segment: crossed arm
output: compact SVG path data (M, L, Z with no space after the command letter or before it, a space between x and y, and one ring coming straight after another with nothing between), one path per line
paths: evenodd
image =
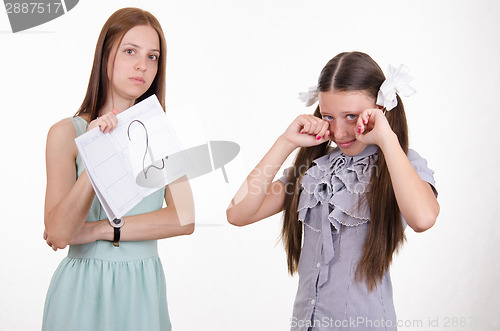
M76 136L76 131L72 123L68 118L55 124L49 131L47 139L46 156L47 185L46 191L44 221L45 225L44 238L49 246L55 250L64 248L69 244L79 244L91 242L98 240L113 240L113 230L107 219L94 222L85 222L95 194L85 169L77 179L75 161L78 153L74 140ZM190 234L194 232L194 204L189 182L183 178L167 186L165 190L165 199L167 206L161 209L148 213L124 217L125 225L121 230L121 241L152 240Z

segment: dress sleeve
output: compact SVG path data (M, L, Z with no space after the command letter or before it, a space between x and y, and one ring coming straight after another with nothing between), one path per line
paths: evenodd
M415 151L410 149L408 152L407 156L410 162L422 180L430 184L433 191L436 197L439 195L435 186L434 171L430 169L427 165L427 161L423 158Z
M289 168L284 169L282 177L281 176L278 180L282 182L283 184L288 185L286 184L290 181L288 179L289 175L293 170L293 166L287 167Z
M422 180L430 184L435 196L437 197L438 193L435 187L434 171L430 169L427 165L427 161L423 158L415 151L410 149L408 152L407 156L410 162ZM406 230L407 225L406 221L401 214L403 226Z

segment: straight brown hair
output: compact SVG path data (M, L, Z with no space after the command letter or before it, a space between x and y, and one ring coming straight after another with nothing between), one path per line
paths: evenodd
M92 69L86 94L81 106L75 115L89 114L90 122L99 116L99 112L106 102L108 97L108 92L110 83L108 77L108 61L114 46L121 41L124 35L133 27L143 25L150 26L158 33L160 44L160 55L158 61L158 70L156 76L149 89L135 101L136 103L141 101L155 93L163 109L165 109L165 95L166 41L160 24L156 18L150 13L141 9L135 8L124 8L117 11L110 16L104 25L101 31L96 45Z
M379 150L377 165L378 171L373 172L370 181L370 192L364 197L370 208L370 219L368 233L364 244L363 253L356 270L356 281L366 281L369 290L373 290L381 280L391 264L393 254L405 240L404 229L402 223L401 214L394 193L390 176L383 153ZM386 78L376 62L369 55L359 52L348 52L339 54L329 61L322 70L318 82L318 92L341 91L363 91L376 100L379 88ZM329 141L317 146L300 148L295 159L293 168L297 171L290 171L288 179L290 184L287 188L284 205L284 216L282 232L282 238L287 255L288 269L291 275L297 271L302 245L302 224L298 220L297 210L301 189L300 182L305 172L312 164L313 160L326 154L329 148ZM397 96L398 105L385 115L392 129L395 133L404 152L408 153L408 131L406 117L401 99ZM321 118L319 106L315 110L314 115Z

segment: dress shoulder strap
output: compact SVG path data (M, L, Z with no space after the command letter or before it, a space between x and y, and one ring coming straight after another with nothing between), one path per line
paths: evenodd
M76 116L71 118L70 118L76 130L77 134L77 136L79 136L87 131L88 123L88 122L81 117L80 116Z

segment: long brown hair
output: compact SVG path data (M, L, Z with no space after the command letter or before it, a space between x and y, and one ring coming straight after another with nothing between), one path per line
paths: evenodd
M136 8L124 8L117 11L110 16L104 25L97 41L92 69L86 94L81 106L75 116L85 114L89 114L91 122L99 116L99 112L106 102L110 83L108 77L108 60L111 54L113 47L122 40L123 36L133 27L142 25L151 26L158 33L160 44L160 55L158 61L158 70L156 76L149 89L135 101L137 103L155 93L163 109L165 109L165 84L166 52L166 41L160 24L156 18L149 12Z
M393 254L404 241L405 237L400 213L383 153L378 152L377 170L373 172L370 181L370 191L366 197L370 210L369 230L364 244L363 253L356 270L356 280L361 281L365 280L370 291L376 286L390 266ZM323 69L318 80L318 92L341 91L362 91L376 99L379 89L385 78L381 69L373 59L366 54L358 52L351 52L339 54L329 61ZM288 176L289 184L285 198L282 237L287 255L288 269L291 274L297 271L302 244L302 224L298 220L297 210L300 192L300 181L305 172L312 164L313 160L327 153L329 141L317 146L300 148L296 157L293 169ZM406 117L401 99L397 96L398 106L386 113L386 117L392 129L396 134L403 151L408 153L408 133ZM321 117L319 105L313 115Z

